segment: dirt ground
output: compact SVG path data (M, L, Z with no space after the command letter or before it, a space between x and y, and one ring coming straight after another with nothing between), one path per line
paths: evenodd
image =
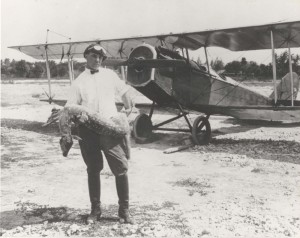
M131 213L135 220L135 225L119 224L117 217L117 198L114 178L107 165L101 173L103 217L100 222L86 226L84 221L90 207L87 186L87 173L76 141L67 158L62 157L59 145L59 133L56 125L45 128L41 126L47 119L53 106L39 101L47 87L45 83L31 83L22 81L14 84L1 84L1 236L8 237L20 236L25 237L103 236L108 237L120 236L129 237L256 237L300 237L300 125L278 125L274 128L268 124L245 124L231 118L222 116L212 116L210 120L213 132L212 144L205 146L196 146L187 150L165 155L165 150L182 144L183 139L190 135L181 133L155 133L152 143L137 144L132 140L132 158L129 163L130 195ZM64 97L68 84L54 84L52 90L57 94L56 98ZM159 122L171 115L155 115L154 120ZM270 93L270 88L259 85L260 91ZM184 126L184 121L176 121L175 125ZM192 120L197 115L189 115Z

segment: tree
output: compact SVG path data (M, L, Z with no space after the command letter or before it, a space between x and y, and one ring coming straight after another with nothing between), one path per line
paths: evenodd
M288 71L289 66L288 65L288 52L286 51L284 52L279 55L275 54L276 66L277 73L279 77L283 77Z
M58 73L57 69L57 65L55 61L51 60L49 60L48 64L49 62L50 77L53 78L57 77Z
M254 77L254 76L258 76L260 71L259 68L259 67L256 62L252 61L248 62L250 63L247 63L244 73L247 75L245 76L250 76L250 75Z
M287 50L279 55L275 54L276 64L276 66L278 77L282 77L287 73L289 72L289 56ZM294 71L298 71L299 72L300 67L299 63L300 59L300 56L298 55L291 55L292 63L292 67Z
M200 58L199 55L196 61L196 62L198 65L202 65L202 63Z
M43 75L45 71L45 63L39 62L35 62L32 69L31 70L31 77L37 78L41 78Z
M271 78L272 76L272 67L271 63L268 65L260 64L259 67L259 76L262 78Z
M11 75L15 75L16 73L16 61L13 59L10 64L9 70L9 74Z
M82 72L84 71L86 63L85 62L81 62L73 61L73 64L74 70Z
M242 57L241 62L241 66L243 66L247 65L248 62L247 61L245 57Z
M247 74L246 73L248 66L249 66L247 61L245 57L242 57L241 61L240 65L241 63L241 70L243 74Z
M59 77L65 77L68 73L68 67L67 63L61 63L57 65L57 72Z
M30 67L28 63L24 60L19 60L21 61L17 61L15 66L16 74L17 76L22 77L28 77L29 75Z
M241 72L241 63L238 61L233 61L225 65L225 68L226 72L230 73L234 73L237 74Z
M222 60L218 58L215 58L217 59L211 61L211 65L212 69L216 71L223 70L224 68L224 64Z
M9 75L9 72L10 60L6 58L3 62L3 60L1 60L1 76L2 74L6 75Z

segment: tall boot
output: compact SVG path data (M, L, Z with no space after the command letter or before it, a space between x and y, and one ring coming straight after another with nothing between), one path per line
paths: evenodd
M87 219L87 224L91 224L95 222L100 219L101 215L101 207L100 196L101 188L100 173L88 173L88 183L89 193L91 205L91 212L89 215Z
M129 186L127 173L123 175L119 176L116 176L116 184L117 192L119 200L119 207L118 214L121 223L128 223L132 224L134 223L132 219L130 218L129 209Z

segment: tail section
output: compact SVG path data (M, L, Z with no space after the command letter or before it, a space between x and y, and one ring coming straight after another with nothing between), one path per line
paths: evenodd
M293 95L293 97L294 101L297 97L299 90L299 82L300 80L298 75L294 72L292 73L293 83L293 94L292 92L291 82L290 73L288 73L282 78L280 82L277 86L277 99L280 100L291 100ZM274 99L274 90L270 96L271 99Z

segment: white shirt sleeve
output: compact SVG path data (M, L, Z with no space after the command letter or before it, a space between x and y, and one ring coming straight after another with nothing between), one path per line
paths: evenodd
M120 97L124 95L130 88L130 86L126 84L123 80L120 79L118 75L114 72L112 72L113 74L113 78L115 86L115 92L116 96L119 96Z
M79 105L81 105L82 98L81 97L80 91L78 85L75 84L77 83L73 83L70 88L69 91L66 105L74 104Z

